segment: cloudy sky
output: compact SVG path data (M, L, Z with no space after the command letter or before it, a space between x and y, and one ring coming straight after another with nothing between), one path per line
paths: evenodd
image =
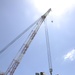
M75 0L40 0L12 0L14 1L8 0L1 0L0 3L0 50L3 48L17 36L24 30L34 22L43 14L50 8L52 8L52 11L48 16L45 22L47 23L49 35L51 51L52 61L53 75L59 74L60 75L74 75L75 73L75 53ZM48 75L49 75L48 61L47 54L46 42L45 35L45 28L44 24L43 24L37 34L27 51L19 66L18 67L15 72L14 75L23 75L27 74L29 75L33 75L36 73L34 72L39 72L43 71L44 72ZM0 54L0 72L5 72L9 66L12 60L15 56L26 39L28 34L31 32L29 31L24 35L11 46L7 49L6 50L4 53ZM51 23L51 20L53 20L53 23Z

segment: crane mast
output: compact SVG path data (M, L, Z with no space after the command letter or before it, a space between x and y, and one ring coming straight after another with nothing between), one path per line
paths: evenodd
M41 16L41 17L36 24L35 28L32 30L24 44L22 45L21 50L21 51L13 60L5 73L5 75L13 75L16 69L20 63L22 59L28 48L30 44L34 38L38 31L41 25L45 19L47 15L48 15L51 10L51 7L45 14Z

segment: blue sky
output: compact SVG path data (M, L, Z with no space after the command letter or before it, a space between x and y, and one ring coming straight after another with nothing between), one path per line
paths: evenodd
M31 0L12 0L14 1L7 0L4 0L0 1L0 50L4 47L10 42L18 35L30 25L34 22L51 7L52 9L52 11L47 18L46 21L48 25L49 37L50 41L51 53L52 57L53 71L53 75L57 74L62 75L74 75L75 71L74 73L75 66L74 68L75 62L75 5L75 1L73 0L64 0L66 1L59 0L57 1L53 0L48 1L50 0ZM37 34L27 51L20 64L16 70L14 74L15 75L19 75L23 74L24 75L26 74L31 75L35 74L35 72L39 72L42 71L49 75L48 66L48 62L47 53L46 44L45 35L44 24L43 24ZM25 35L24 35L11 46L2 54L0 56L0 71L4 73L9 66L12 60L15 56L24 42L27 36L30 32L29 30ZM52 20L55 22L51 23L51 21Z

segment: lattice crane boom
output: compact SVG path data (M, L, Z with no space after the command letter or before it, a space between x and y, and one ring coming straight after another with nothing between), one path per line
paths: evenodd
M36 24L35 28L33 29L29 35L29 36L26 41L21 48L21 52L18 54L16 58L14 58L10 65L5 73L5 75L13 75L16 69L20 63L22 59L28 48L30 44L34 38L38 31L41 25L45 19L47 15L48 15L51 10L51 8L42 16L41 17Z

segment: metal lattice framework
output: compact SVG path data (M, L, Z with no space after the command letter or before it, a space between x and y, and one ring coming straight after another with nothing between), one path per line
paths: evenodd
M30 44L34 38L38 31L41 25L45 19L47 15L48 15L51 10L51 8L42 16L41 17L36 23L36 25L29 35L26 41L22 46L21 48L21 52L13 59L10 65L4 75L13 75L16 69L20 63L23 57L27 50L30 45Z

